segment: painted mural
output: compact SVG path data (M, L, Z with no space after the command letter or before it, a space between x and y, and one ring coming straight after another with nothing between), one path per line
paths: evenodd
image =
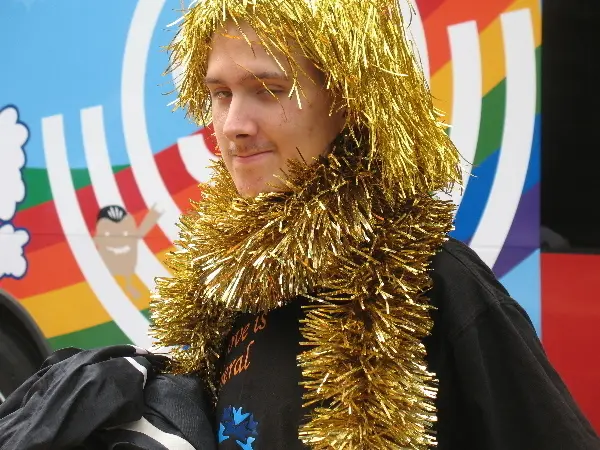
M8 0L0 3L0 42L4 44L0 82L0 287L19 299L35 319L54 349L68 345L87 347L127 342L149 346L147 334L149 295L155 277L169 274L162 261L177 236L177 218L199 194L197 183L208 178L206 166L214 154L210 130L197 128L180 113L170 111L172 80L162 75L169 58L161 49L173 36L167 25L179 17L180 0L98 2L31 0ZM450 134L463 155L466 189L452 195L459 205L454 236L470 244L494 270L512 294L526 308L539 332L541 312L538 250L541 13L538 0L418 0L410 15L409 29L439 109L445 112Z

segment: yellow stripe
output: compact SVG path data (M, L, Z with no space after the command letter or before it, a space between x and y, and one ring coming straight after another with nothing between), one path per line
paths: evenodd
M84 282L31 297L22 300L22 304L34 318L44 335L48 338L86 328L111 320L109 316L95 296L88 284Z
M98 300L87 283L81 283L24 299L21 303L33 316L45 335L49 338L102 324L112 320ZM504 53L499 16L480 35L483 70L483 90L485 95L505 78ZM451 123L450 113L452 105L452 63L448 62L432 76L431 84L435 105L447 114L443 122ZM536 47L541 44L541 12L537 0L516 0L506 11L513 11L525 8L531 8ZM149 303L149 296L147 293L133 302L139 310L147 308ZM134 287L141 293L145 292L146 288L136 276ZM156 255L163 261L168 250ZM124 288L124 281L117 279L119 284Z
M487 28L480 33L480 43L482 63L483 85L483 95L486 95L506 77L505 62L500 16L498 16ZM452 123L451 111L453 102L452 77L452 62L449 61L431 77L431 87L434 100L434 105L445 113L443 121L448 124ZM506 12L529 8L531 12L535 43L537 48L541 43L541 11L537 0L518 0L507 8Z
M22 304L33 317L44 334L48 338L74 332L111 321L112 319L98 300L87 282L83 282L63 288L51 291L38 295L23 299ZM131 300L139 310L148 309L150 297L146 287L139 278L134 277L133 286L140 294L139 298ZM120 277L115 277L116 281L125 292L125 281ZM167 251L156 255L162 261L166 255Z

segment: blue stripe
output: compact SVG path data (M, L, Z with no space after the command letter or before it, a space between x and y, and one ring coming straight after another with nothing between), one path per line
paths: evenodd
M536 184L540 182L541 162L541 114L536 115L536 116L531 153L528 170L523 190L523 195L531 190Z
M540 254L539 250L533 253L512 270L500 279L501 282L509 292L511 297L517 301L525 310L529 316L539 336L541 337L541 279Z
M479 165L473 169L472 176L469 182L458 212L456 216L456 228L452 233L453 237L467 243L474 234L478 226L489 197L497 169L500 153L499 149L494 152ZM536 115L530 160L523 189L523 194L531 189L540 181L541 114Z
M456 229L452 232L452 236L457 239L466 242L474 233L479 223L484 208L488 199L498 164L499 153L497 150L472 171L472 177L469 182L456 217Z

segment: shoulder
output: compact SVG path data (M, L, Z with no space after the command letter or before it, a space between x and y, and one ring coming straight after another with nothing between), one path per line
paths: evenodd
M457 281L466 282L471 287L477 287L487 291L490 295L494 297L498 295L502 296L509 295L504 287L497 279L492 271L470 247L454 238L450 238L441 248L439 252L432 258L431 265L431 275L435 283L439 284L441 283L457 287Z
M511 298L508 292L491 270L472 249L463 243L451 238L444 244L440 250L432 259L430 267L430 274L433 283L431 289L427 294L436 311L433 315L435 321L441 321L448 334L455 335L474 323L480 315L489 311L506 307L515 308L524 313L515 300Z

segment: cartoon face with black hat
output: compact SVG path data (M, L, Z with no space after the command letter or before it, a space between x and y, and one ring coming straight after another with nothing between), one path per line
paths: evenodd
M99 253L110 272L114 276L122 276L125 281L125 289L131 298L138 298L140 294L133 286L133 282L138 252L138 242L154 227L162 213L154 207L149 210L139 226L136 223L135 218L122 207L117 205L111 205L103 208L98 212L94 241Z

